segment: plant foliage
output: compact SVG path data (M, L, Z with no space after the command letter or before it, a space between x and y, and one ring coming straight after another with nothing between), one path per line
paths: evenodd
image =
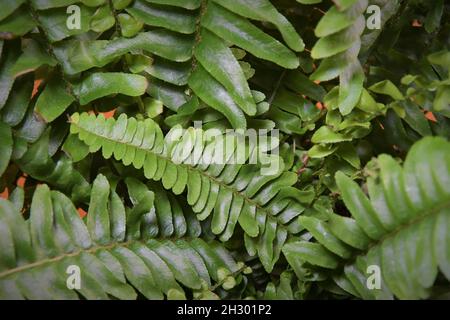
M442 0L4 0L0 14L0 299L245 299L424 299L449 297L450 265L450 79L450 5ZM82 284L74 289L68 285L68 271L80 268ZM223 143L239 141L222 153ZM220 163L204 163L204 159L221 158ZM245 136L248 131L256 132L255 141ZM379 285L373 280L379 270Z

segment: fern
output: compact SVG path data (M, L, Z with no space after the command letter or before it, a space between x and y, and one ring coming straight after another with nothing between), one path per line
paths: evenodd
M52 191L45 185L38 186L33 196L29 220L25 221L13 203L2 199L0 203L2 210L2 262L0 274L0 297L11 299L78 299L78 295L66 286L66 269L73 265L83 270L81 276L83 284L77 291L80 296L91 299L105 299L111 296L122 299L135 299L138 292L149 299L160 299L166 296L170 298L184 298L184 291L180 284L196 292L198 297L206 296L211 297L212 282L222 283L224 287L231 288L235 280L231 274L239 270L238 266L227 252L216 243L207 243L197 238L163 240L151 237L151 228L144 216L151 213L153 193L132 181L127 182L134 188L131 197L134 207L126 208L116 192L110 189L110 185L104 176L99 175L94 182L92 191L96 196L91 199L86 223L82 221L70 200L60 192ZM139 222L142 232L138 237L133 232ZM181 224L174 218L177 228L182 228ZM144 192L152 195L151 199Z
M442 0L330 0L3 0L0 21L0 298L43 299L164 299L430 299L448 297L449 267L447 225L450 122L449 93L449 4ZM66 281L75 267L80 266L82 288L72 290ZM381 289L377 289L376 267L381 267Z
M315 30L316 36L320 37L311 52L312 57L316 59L324 59L320 66L312 76L313 79L322 81L332 79L339 75L340 76L339 99L339 110L344 115L349 114L356 105L361 97L364 79L362 67L358 59L358 56L361 45L360 37L365 27L366 22L363 15L368 5L368 0L361 0L359 1L352 1L338 2L322 17Z
M302 51L304 46L302 40L288 20L278 12L268 0L260 0L250 3L243 0L231 5L226 1L153 1L136 0L117 21L127 21L126 25L119 28L123 36L114 40L81 40L67 39L72 35L88 31L84 29L72 31L65 26L65 12L60 4L41 5L40 2L30 1L31 14L36 24L40 25L47 38L50 55L44 57L60 62L66 74L73 76L94 67L102 67L126 53L142 50L144 54L129 56L153 62L145 69L154 85L148 90L154 97L164 102L170 109L177 111L185 105L193 105L199 108L199 99L223 114L235 128L246 128L245 114L255 115L257 107L242 66L228 45L235 45L262 59L268 60L290 69L296 68L299 63L293 51L248 21L248 18L272 23L278 28L284 39L293 50ZM79 83L68 84L69 89L74 86L73 95L83 104L116 91L110 91L127 85L121 81L132 82L141 81L140 86L131 86L123 93L131 96L141 95L146 88L145 80L138 75L108 73L84 77ZM95 27L96 15L103 16L111 14L107 4L103 4L95 13L90 23L91 29L97 32L103 32L114 25L114 19L109 23L103 20L101 28ZM91 81L103 81L104 90L88 93L94 88ZM92 9L83 6L81 24L86 27L89 23L82 21ZM143 25L157 27L153 30L136 34ZM124 32L128 24L136 31L131 34ZM49 21L58 20L57 24L50 27ZM147 52L156 55L155 59L148 57ZM63 81L59 86L63 90L66 85ZM136 70L131 59L131 71ZM186 94L186 86L193 91Z
M427 138L414 145L405 161L403 169L391 156L382 155L378 158L379 176L368 178L367 185L370 202L354 181L341 173L337 174L337 184L342 193L343 201L354 218L349 218L330 213L325 221L312 217L301 217L300 221L318 242L293 242L285 245L283 251L290 263L301 277L304 263L339 271L331 277L337 285L352 295L367 299L399 297L405 299L427 298L434 283L439 270L449 279L450 266L448 242L448 212L450 197L447 187L450 171L450 144L441 138ZM383 282L380 289L370 291L366 285L367 271L372 264L381 268Z
M282 160L277 159L279 169L271 175L255 176L255 172L261 169L258 165L248 164L247 165L206 163L202 160L214 149L214 145L219 140L213 140L207 145L200 129L188 131L173 144L166 138L166 143L161 130L151 119L140 121L121 115L116 122L113 118L106 120L101 116L97 117L85 114L74 114L71 118L71 132L78 135L80 139L88 145L92 153L102 148L102 157L107 158L113 157L127 165L132 165L138 169L143 168L145 177L157 181L161 180L164 188L171 189L177 195L187 189L187 200L200 220L205 220L212 213L211 230L223 241L227 241L233 234L237 222L248 236L248 246L257 251L267 271L271 271L279 256L281 248L287 237L287 233L295 233L299 231L299 227L294 218L299 215L304 208L300 201L307 202L308 195L291 187L296 181L296 175L291 172L283 172ZM228 159L233 159L234 154L230 154ZM170 131L166 137L170 136Z

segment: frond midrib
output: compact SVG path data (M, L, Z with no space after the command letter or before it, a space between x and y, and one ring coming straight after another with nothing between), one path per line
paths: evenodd
M419 223L428 218L441 212L445 209L450 209L450 199L446 199L446 201L442 201L431 208L427 210L425 208L422 212L426 212L419 216L403 224L401 224L396 228L388 232L378 240L372 241L369 244L368 248L362 252L353 255L342 264L347 265L354 263L358 257L366 256L369 252L371 250L375 247L382 245L387 239L395 237L398 233L404 230L417 223Z
M0 273L0 279L34 268L40 267L44 265L60 261L66 258L79 256L83 253L94 253L100 250L111 250L118 247L126 247L136 243L140 243L145 245L145 241L136 239L123 242L117 242L106 245L95 245L88 248L82 249L77 250L72 252L66 252L51 258L49 257L29 263L15 267L16 268L9 269Z
M227 189L234 194L242 198L251 205L255 206L257 209L262 211L268 218L276 221L278 227L288 230L288 229L284 224L280 222L277 216L273 216L271 212L266 208L244 194L229 185L224 183L215 177L210 175L204 171L200 170L195 167L188 164L182 163L174 163L170 158L158 153L152 151L152 150L141 148L141 146L132 145L125 142L115 140L98 133L87 130L76 123L71 121L71 125L77 126L78 130L87 132L89 134L94 135L108 141L115 143L121 144L127 146L131 146L146 153L151 153L157 157L173 164L176 166L184 166L187 170L194 171L204 176L208 179L213 181L220 186ZM100 146L103 148L103 145Z

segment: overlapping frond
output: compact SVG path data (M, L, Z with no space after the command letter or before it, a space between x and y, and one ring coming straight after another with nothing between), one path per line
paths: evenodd
M448 48L450 7L444 0L296 0L2 0L0 16L0 298L227 298L305 299L314 298L432 298L449 296L448 206L450 115L449 52ZM79 265L83 284L79 291L68 289L65 281ZM377 266L381 273L381 289L377 289Z
M238 222L248 237L246 243L252 254L258 254L267 270L271 270L278 259L281 248L289 233L297 233L301 229L295 218L303 211L304 207L300 202L307 203L311 200L311 194L292 187L297 181L297 174L283 170L283 161L276 155L267 155L268 160L261 158L258 163L246 163L247 159L263 147L247 143L245 149L240 148L243 142L231 144L228 149L223 148L225 139L205 139L203 130L192 128L185 130L175 128L164 137L160 128L152 119L138 121L123 114L116 120L112 118L107 120L101 115L97 117L84 113L71 116L71 132L77 135L89 148L92 153L101 149L103 158L112 157L136 168L142 168L146 178L162 182L164 188L172 190L174 194L180 194L187 190L187 201L200 220L205 220L212 214L211 229L224 242L232 236ZM216 150L222 150L223 155L215 154ZM269 164L273 168L263 168Z
M173 218L177 236L163 240L172 233L162 232L156 238L153 233L153 225L164 219L161 215L170 213L153 207L154 194L137 181L127 181L133 206L128 208L103 176L99 175L94 182L86 223L81 219L70 199L60 192L51 190L45 185L38 186L34 193L28 220L24 220L19 208L7 200L0 199L0 219L1 233L0 297L8 299L77 299L81 296L90 299L107 299L111 297L123 299L135 299L138 293L149 299L161 299L165 297L175 299L186 298L183 287L194 291L197 298L211 298L215 296L210 290L215 283L230 289L236 282L233 273L239 271L239 267L229 253L217 243L207 243L198 238L182 238L186 229L174 213ZM81 284L74 290L68 286L68 278L78 267Z
M386 299L394 296L405 299L427 298L439 271L450 280L449 232L450 228L449 222L450 194L448 188L450 176L450 143L442 138L425 138L412 147L405 161L403 168L390 156L382 155L376 160L380 171L379 176L368 178L367 185L370 201L357 184L342 173L337 174L337 182L344 202L353 218L344 217L333 213L328 214L326 221L311 217L300 217L301 224L310 232L317 242L309 242L299 241L286 244L283 251L288 261L301 278L310 273L307 265L317 267L315 280L324 280L325 270L336 270L329 274L336 285L352 295L366 299ZM381 270L381 285L377 288L369 287L368 280L375 267Z
M150 96L163 102L165 106L175 112L182 110L182 114L190 114L198 108L202 102L223 114L234 128L246 128L246 115L254 116L257 111L257 103L247 81L250 64L241 60L247 51L254 56L277 64L285 68L294 69L300 65L295 52L304 50L303 41L289 21L267 0L230 2L217 0L191 1L158 1L136 0L121 3L117 2L111 7L107 1L85 1L80 4L75 1L35 1L26 2L9 1L4 19L0 24L0 31L16 36L23 36L37 26L43 33L47 42L43 45L32 40L23 54L12 68L16 75L29 72L45 64L61 64L64 74L44 90L41 99L56 93L60 96L60 100L47 101L54 105L49 107L50 111L41 108L44 119L52 119L63 112L75 99L82 105L104 96L118 93L130 96L141 96L147 91ZM94 68L101 68L120 59L125 63L130 73L95 73ZM286 46L249 20L273 24L279 31L287 46ZM80 16L79 27L69 28L71 18L67 16L66 7L76 3ZM99 35L114 30L114 25L117 38L109 40L99 40ZM91 31L92 36L81 39L77 36ZM152 85L147 88L148 80Z

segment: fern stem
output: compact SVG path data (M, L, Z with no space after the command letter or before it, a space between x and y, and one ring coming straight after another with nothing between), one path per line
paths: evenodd
M217 184L226 189L230 190L235 196L242 197L245 201L254 206L261 211L266 215L268 219L272 219L276 221L277 227L282 228L287 228L280 222L276 216L272 215L272 212L266 208L262 206L257 202L243 194L234 188L224 183L215 177L210 175L202 170L198 170L194 167L188 164L180 163L182 164L175 164L178 166L184 166L188 170L195 171L204 176L208 179L213 181ZM81 131L85 131L90 134L95 135L105 140L116 143L125 145L127 144L120 141L116 141L98 133L87 131L83 128L79 127L77 123L71 122L71 124L77 127ZM164 160L165 161L173 163L173 162L170 158L158 153L153 153L156 157ZM144 149L138 146L134 146L135 148L143 151L144 152L152 152L147 149Z
M391 231L387 233L379 239L370 243L368 247L365 251L361 253L355 254L345 261L345 265L351 263L357 259L357 257L366 255L371 249L382 244L386 240L394 237L400 232L405 229L430 217L437 214L445 209L450 209L450 199L446 200L448 201L443 202L435 207L429 210L427 213L423 214L416 218L411 220L404 224L399 225L398 227Z
M51 258L40 260L11 269L1 272L0 273L0 279L16 273L24 271L30 269L39 267L49 263L60 261L66 258L70 257L74 257L78 256L83 253L94 253L100 250L109 250L113 249L117 247L127 247L127 246L137 242L143 242L139 240L134 240L136 241L131 241L119 243L116 243L104 246L95 246L88 249L84 249L69 253L67 253Z

